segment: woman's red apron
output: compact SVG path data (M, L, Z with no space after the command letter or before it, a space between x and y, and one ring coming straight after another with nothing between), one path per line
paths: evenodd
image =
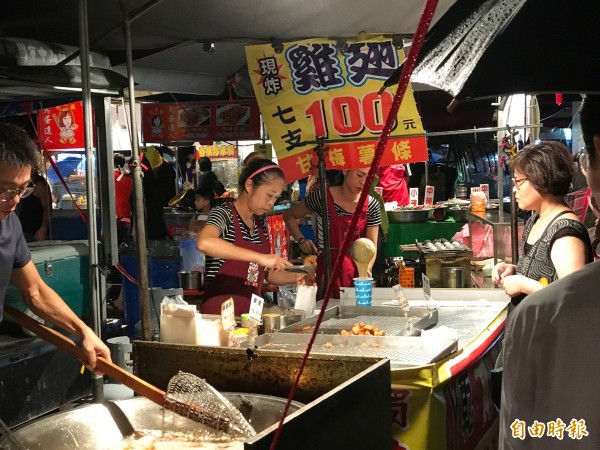
M265 275L265 268L255 263L226 259L216 275L205 290L204 299L200 309L202 313L211 314L221 314L221 303L231 297L234 301L236 316L249 311L251 294L260 295ZM235 240L234 245L261 253L270 253L270 247L262 226L257 223L254 231L259 233L261 244L257 244L244 240L241 230L239 214L232 203L225 204L232 211L233 221L235 229Z
M327 189L327 202L330 222L329 226L331 257L332 270L341 248L351 221L352 216L339 216L335 210L335 206L334 201L329 189ZM339 291L340 287L349 287L353 286L353 280L358 274L357 268L348 251L344 257L338 277L333 280L333 298L339 298ZM354 240L364 236L367 224L368 198L364 206L363 213L359 217L356 226L352 231ZM324 274L325 258L324 251L318 256L317 273L317 282L321 283ZM320 297L325 294L326 286L319 286Z

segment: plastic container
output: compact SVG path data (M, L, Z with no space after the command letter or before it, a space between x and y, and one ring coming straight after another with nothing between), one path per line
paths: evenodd
M205 264L204 254L198 250L196 246L196 238L187 238L182 240L179 246L181 270L186 272L203 271Z
M235 341L235 346L237 347L245 345L248 343L249 338L251 330L248 328L238 328L233 331L233 337L236 342Z
M372 298L373 278L361 277L357 277L359 278L354 278L354 282L356 299L356 306L371 306L372 302Z
M487 201L485 193L481 191L471 192L471 211L474 213L485 213L486 207L486 201Z
M415 277L414 268L410 267L401 267L399 274L399 278L398 280L400 285L405 288L415 288Z
M179 280L178 273L180 266L178 247L170 248L173 245L168 243L173 241L158 241L165 243L163 248L160 244L154 244L148 251L148 280L150 288L157 287L164 289L172 289L179 288ZM133 338L135 334L135 325L139 322L141 317L138 286L130 281L125 277L123 277L123 295L125 314L125 321L128 327L128 335ZM135 279L139 279L138 268L138 260L137 255L132 248L125 248L120 255L120 261L127 272Z

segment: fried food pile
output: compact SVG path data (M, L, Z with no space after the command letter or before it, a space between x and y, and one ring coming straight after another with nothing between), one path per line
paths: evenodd
M385 336L385 331L381 330L374 325L366 324L362 322L353 325L352 329L350 331L346 330L341 330L340 335L350 336L351 335L374 336Z
M243 118L247 111L247 107L243 105L235 105L225 110L220 113L220 120L223 124L232 125L236 125Z
M315 255L308 255L303 258L303 265L317 265L317 256Z

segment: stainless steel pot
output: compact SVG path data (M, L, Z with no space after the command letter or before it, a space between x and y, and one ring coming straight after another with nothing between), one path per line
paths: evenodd
M183 271L178 272L180 286L182 289L193 290L199 290L203 289L204 285L204 272L198 271L193 271L189 272Z
M93 404L58 413L36 421L14 432L14 436L22 448L29 449L60 450L77 448L81 450L114 449L124 448L125 441L108 410L101 404ZM116 402L126 415L136 431L155 431L185 433L191 433L203 425L164 410L152 402L142 397ZM222 394L238 408L258 433L278 422L285 406L286 399L265 395L245 393L224 393ZM170 446L167 448L205 448L180 439L181 444L176 447ZM292 402L288 415L304 406L302 403ZM251 403L251 407L247 405L247 401Z
M453 217L456 222L467 222L468 220L468 214L470 207L465 208L461 208L451 207L446 210L446 214L452 217Z
M388 221L395 223L405 223L426 222L429 217L430 208L425 209L400 209L389 211L387 211Z

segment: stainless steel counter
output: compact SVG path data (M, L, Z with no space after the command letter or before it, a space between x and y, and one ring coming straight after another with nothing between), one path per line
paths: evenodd
M438 324L432 329L446 327L456 330L458 337L458 348L462 349L487 328L507 307L510 300L502 289L432 289L432 300L428 302L424 299L423 289L403 289L411 307L421 307L429 305L438 308ZM373 293L373 306L382 305L393 300L395 297L392 288L374 288ZM342 298L338 301L342 304L352 304L355 300L354 289L349 288L340 294ZM317 308L323 303L317 303ZM330 303L329 308L336 303Z

